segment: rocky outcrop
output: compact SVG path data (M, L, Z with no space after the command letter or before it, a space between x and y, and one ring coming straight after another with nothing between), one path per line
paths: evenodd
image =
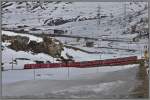
M87 17L78 18L81 16L77 16L76 18L67 19L59 18L55 19L49 18L51 19L46 19L44 22L45 25L53 26L54 25L60 25L70 22L80 21L91 20L98 19L97 16L90 18L85 18ZM101 18L104 18L109 16L103 15L102 14Z
M46 37L44 37L43 40L43 42L38 43L35 41L30 41L30 43L28 45L28 49L33 52L36 53L41 53L41 52L51 55L53 57L60 57L61 56L61 52L63 49L63 45L61 43L54 39Z
M28 37L16 36L10 36L4 35L2 36L2 40L3 42L7 41L11 43L8 47L14 50L19 51L32 51L34 53L44 53L49 55L53 57L59 58L61 56L61 52L63 49L63 44L58 41L58 40L51 38L47 37L43 37L43 42L36 43L38 42L34 41L29 41L29 38Z

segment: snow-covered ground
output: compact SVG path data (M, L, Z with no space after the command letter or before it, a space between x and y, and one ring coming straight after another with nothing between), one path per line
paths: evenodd
M38 37L28 34L24 34L18 33L7 31L2 31L2 35L13 36L17 36L17 35L25 37L28 37L29 39L30 40L38 42L42 42L44 40L42 38Z
M70 76L68 80L66 73L66 70L60 69L47 69L47 72L49 72L47 76L44 74L47 74L43 71L44 73L42 74L36 70L36 73L41 74L41 76L36 76L35 80L33 80L33 75L31 70L25 73L23 71L19 72L20 71L16 72L22 74L22 80L27 78L27 80L10 83L8 81L7 84L3 84L3 96L13 97L28 98L79 98L127 98L131 96L129 95L138 84L139 82L140 81L136 80L136 75L138 71L138 65L129 65L127 66L126 66L102 68L99 69L99 72L96 72L96 69L86 70L88 69L70 69ZM19 75L18 77L15 72L11 71L9 71L7 75L3 75L8 78L9 76L9 81L16 77L16 80L19 79ZM45 76L46 77L41 80L40 78ZM14 73L15 75L11 74L11 76L10 73ZM72 72L77 72L76 74Z
M60 68L54 68L46 69L48 68L40 69L35 69L31 70L33 69L25 70L14 70L4 71L3 74L3 83L12 83L20 81L29 80L33 80L35 78L37 80L41 79L56 80L68 80L69 77L69 81L70 80L75 79L79 79L84 77L84 80L85 79L89 79L93 78L89 76L87 77L85 77L87 74L95 74L100 73L101 75L105 74L109 72L112 72L122 70L128 69L139 65L126 65L122 66L117 66L113 67L109 66L105 67L86 68L82 69L84 68L61 68L61 65ZM69 76L68 75L69 72Z
M138 31L134 33L127 31L133 26L137 24L141 30L148 27L148 23L141 23L141 18L145 19L148 18L148 10L146 9L147 3L143 2L134 2L130 3L120 2L113 2L109 3L99 2L70 2L72 3L64 2L44 2L39 7L37 2L24 2L20 3L12 2L8 2L5 4L10 6L2 8L2 27L3 29L2 34L10 36L22 36L29 37L29 39L37 42L41 42L44 40L42 38L30 34L30 33L39 34L46 32L49 34L55 29L64 30L68 31L63 35L76 36L80 38L62 37L52 37L63 43L63 44L81 49L82 50L75 50L71 48L64 47L64 49L60 54L65 58L67 58L66 54L71 55L75 61L87 61L101 59L105 59L121 57L134 56L143 57L145 49L144 47L148 45L148 38L139 39L139 42L131 42L135 37L139 35ZM33 52L17 51L11 49L6 46L11 44L7 41L2 43L3 47L2 56L2 60L5 71L2 72L3 90L3 96L32 97L43 97L68 98L66 97L75 98L93 98L91 97L100 98L128 98L129 95L133 88L139 84L139 82L136 77L138 70L138 65L113 66L89 68L65 68L61 68L39 69L35 69L23 70L24 64L35 63L36 60L44 61L57 62L55 58L43 53L34 54ZM50 24L52 20L55 21L62 19L65 21L73 19L75 18L77 19L72 21L58 25ZM100 23L98 26L97 12L99 6L101 8L99 14L106 17L100 19ZM7 31L5 30L23 30L28 32L28 34L24 33L18 33ZM94 42L94 47L86 47L86 41L90 41ZM82 37L86 37L96 39L96 40L82 38ZM79 20L87 18L88 20L79 21ZM22 60L17 58L26 58L26 60ZM109 39L116 40L120 41L109 41ZM82 52L84 51L93 52L93 53ZM11 61L17 59L16 62L11 63L13 62ZM131 17L130 22L126 21ZM123 18L128 15L127 19ZM123 34L123 32L127 32L127 34ZM17 70L9 70L13 68ZM126 13L125 11L126 6Z
M143 56L144 51L144 47L147 43L149 41L144 40L138 43L129 43L131 44L125 43L114 43L110 44L114 47L116 47L125 48L123 47L130 48L136 50L135 52L122 50L113 50L105 48L96 48L98 49L85 47L79 47L81 48L88 51L97 52L101 52L103 53L96 54L92 54L77 50L71 49L65 47L61 54L64 58L67 58L66 54L68 54L72 56L75 61L88 61L92 60L107 59L120 57L137 56L138 56L140 59L142 55ZM29 60L17 60L17 63L14 63L13 66L14 69L23 69L25 64L35 63L35 61L39 61L38 60L46 62L46 61L55 62L59 62L55 60L57 59L55 58L54 58L49 55L43 53L33 54L32 52L18 51L13 50L7 47L10 43L8 42L3 42L2 44L4 47L2 53L2 61L4 64L4 69L10 69L12 68L12 64L11 62L17 58L25 58ZM26 34L22 34L6 31L2 31L3 34L12 36L16 35L25 36L30 38L30 40L34 40L38 42L40 40L42 40L42 38ZM102 41L102 45L104 43L106 47L108 44L108 42L106 41Z
M2 50L3 55L2 59L4 64L4 69L11 69L12 67L12 63L11 65L12 60L16 60L14 59L19 58L25 58L30 60L20 60L18 59L17 62L18 63L15 63L13 62L14 69L22 69L24 68L24 64L28 64L32 63L34 64L37 59L37 61L41 60L45 62L47 61L51 61L56 62L56 58L52 58L52 57L48 55L43 53L33 54L31 53L33 52L29 52L19 51L17 52L13 50L6 47L7 48L4 48L3 52Z

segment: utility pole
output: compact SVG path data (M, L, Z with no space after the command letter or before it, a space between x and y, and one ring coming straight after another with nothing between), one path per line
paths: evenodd
M69 60L66 60L66 64L68 68L68 69L67 79L69 80L69 74L70 76L69 67ZM68 53L68 47L67 49L67 55Z
M68 70L68 81L69 79L70 74L69 65L69 61L67 61L68 63L67 62Z
M35 66L32 66L33 72L33 78L35 81Z
M33 68L34 72L34 81L35 79L35 68Z
M12 58L12 71L13 69L13 56Z
M100 26L101 20L101 15L100 11L101 13L101 8L99 4L97 12L97 23L98 31Z
M126 27L126 3L125 1L124 8L124 27Z
M101 24L101 8L100 5L98 6L98 10L97 10L97 26L99 31L100 25ZM97 67L97 72L99 72L99 66ZM99 45L100 48L101 44ZM100 42L101 43L101 41ZM101 55L100 55L101 56ZM101 58L101 57L100 58Z
M100 40L98 48L99 47L100 49L101 45L101 40ZM97 68L97 72L99 72L99 65ZM99 58L100 56L100 61L101 59L101 54L102 56L101 52Z
M40 24L40 20L43 18L40 18L40 13L38 9L38 21ZM38 4L42 9L42 2L39 0L39 4Z

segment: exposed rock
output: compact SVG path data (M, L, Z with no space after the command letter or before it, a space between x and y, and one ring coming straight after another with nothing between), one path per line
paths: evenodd
M61 55L61 51L63 50L63 44L58 41L58 40L51 38L47 37L43 37L43 42L36 43L38 42L34 41L30 41L29 43L29 39L28 37L16 36L10 36L4 35L3 34L2 39L3 42L7 40L8 41L12 44L8 46L8 47L17 51L32 51L34 53L45 53L52 56L53 57L57 57L58 59Z

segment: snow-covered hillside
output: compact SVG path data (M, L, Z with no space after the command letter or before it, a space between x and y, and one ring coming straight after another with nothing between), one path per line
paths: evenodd
M47 2L2 2L2 35L9 36L14 36L29 37L28 45L30 41L35 41L37 44L44 41L44 36L50 37L56 40L56 44L61 43L63 48L60 55L68 60L68 55L72 57L76 61L87 61L94 60L115 58L119 57L136 56L139 58L143 57L146 45L148 48L148 35L149 37L148 28L148 3L144 2L58 2L54 2L51 1ZM9 47L11 44L11 40L4 40L2 43L2 64L4 68L3 75L3 83L5 87L4 92L6 96L22 96L31 94L34 95L41 95L35 91L36 89L28 93L23 87L20 93L17 90L13 93L9 90L18 87L14 84L19 84L20 88L22 86L22 82L18 83L16 82L22 81L23 84L27 81L26 87L31 87L35 81L33 81L34 77L37 80L37 91L44 91L43 93L47 93L47 96L53 97L57 96L58 93L60 97L63 96L70 95L70 97L75 97L79 98L78 92L79 94L83 89L83 93L91 93L90 97L99 97L99 95L106 98L107 95L101 94L104 90L108 95L108 97L113 97L112 91L116 89L123 90L120 84L123 84L123 87L129 86L121 93L127 93L128 89L132 90L132 86L137 83L136 74L138 69L137 68L138 65L115 66L113 67L109 66L106 67L78 69L76 68L61 68L27 70L23 70L24 64L35 63L37 61L41 61L45 63L54 62L59 62L57 58L43 52L37 53L34 52L29 49L28 51L24 50L17 51ZM61 83L60 79L65 84L64 80L68 80L68 75L70 80L76 81L77 84L72 83L68 82L70 86L69 88L66 88L67 85L60 86L57 91L55 84ZM52 86L54 89L54 93L48 91L49 89L45 91L38 87L38 86L42 86L46 89L46 86ZM39 83L44 79L54 81L49 85L49 81L44 83ZM121 76L121 78L116 78L113 80L107 77L110 75L113 77ZM85 79L89 79L88 83L80 81ZM96 78L100 78L102 74L102 79L98 80ZM129 75L134 75L131 79ZM92 46L88 45L92 42ZM131 83L132 79L135 83ZM93 95L93 93L97 93L97 95ZM84 98L84 94L80 96ZM114 85L119 83L119 86ZM132 72L129 72L131 68ZM90 80L94 78L94 81ZM86 86L82 86L85 84L86 83ZM46 84L45 86L42 84Z
M122 2L124 3L118 2L106 2L108 3L100 2L66 2L46 2L42 3L32 2L6 2L8 3L3 3L2 16L2 28L6 30L19 30L20 32L33 33L40 34L44 32L45 33L49 33L49 34L53 33L52 30L56 29L63 30L67 30L67 32L63 34L67 35L82 37L81 38L78 40L73 38L55 37L59 40L64 43L75 44L73 45L79 44L78 41L82 44L81 46L85 45L86 41L87 40L82 40L82 38L83 37L87 37L99 39L98 43L104 38L120 38L124 40L131 39L132 39L138 35L138 31L136 32L132 32L132 26L133 26L138 23L137 27L139 30L139 25L141 30L148 28L148 22L144 23L140 22L142 18L142 20L148 19L148 14L147 5L149 5L145 2L130 2L132 3L126 2L128 3ZM96 24L98 23L98 18L97 14L99 13L100 15L100 25ZM100 7L99 12L98 11L98 7ZM129 34L124 34L124 33L128 33Z
M20 35L21 36L29 37L29 39L39 42L43 41L42 38L34 36L28 34L42 34L46 33L51 34L55 34L59 35L61 33L54 33L51 31L58 30L67 30L63 34L65 36L53 37L65 45L64 49L60 54L65 58L67 58L67 54L71 55L75 61L81 61L90 60L111 58L115 57L128 56L135 55L141 57L144 51L144 46L147 45L147 38L140 38L139 42L132 42L133 40L138 38L139 34L146 34L148 29L148 11L146 2L106 2L108 3L102 2L43 2L41 3L37 2L2 2L2 29L7 30L2 32L3 35L14 36ZM8 45L10 45L9 40L2 43L4 47L3 54L3 61L11 62L13 55L19 55L21 59L22 56L30 53L22 51L18 52L7 48ZM89 41L94 43L92 48L85 45ZM9 54L9 52L11 56L9 60L4 58L8 58L5 54ZM30 58L31 57L26 55L27 59L31 59L31 62L35 60ZM46 59L52 61L50 62L56 61L55 57L54 59ZM74 48L80 49L76 51ZM67 35L72 37L65 37ZM14 33L17 31L20 33ZM24 66L22 64L21 68ZM50 58L52 58L50 54ZM13 31L15 32L8 32Z
M110 34L110 32L117 34L121 34L122 29L126 29L119 24L121 24L126 23L123 19L126 15L127 16L126 21L128 20L128 16L131 16L131 20L135 20L137 21L142 17L148 17L147 8L147 3L143 2L133 3L110 2L106 3L100 2L74 2L70 3L66 2L45 2L40 4L35 2L17 2L19 3L11 2L7 2L9 3L4 4L2 11L3 15L2 16L2 23L4 28L18 28L23 29L27 31L32 31L32 27L36 29L40 32L56 28L57 29L68 30L67 34L76 35L88 35L93 36L106 35ZM98 7L100 7L101 25L97 27L97 22L96 22L98 10ZM141 14L137 15L136 13L140 12L141 10ZM126 9L126 13L124 15L124 9ZM126 22L128 24L131 24L129 23Z

